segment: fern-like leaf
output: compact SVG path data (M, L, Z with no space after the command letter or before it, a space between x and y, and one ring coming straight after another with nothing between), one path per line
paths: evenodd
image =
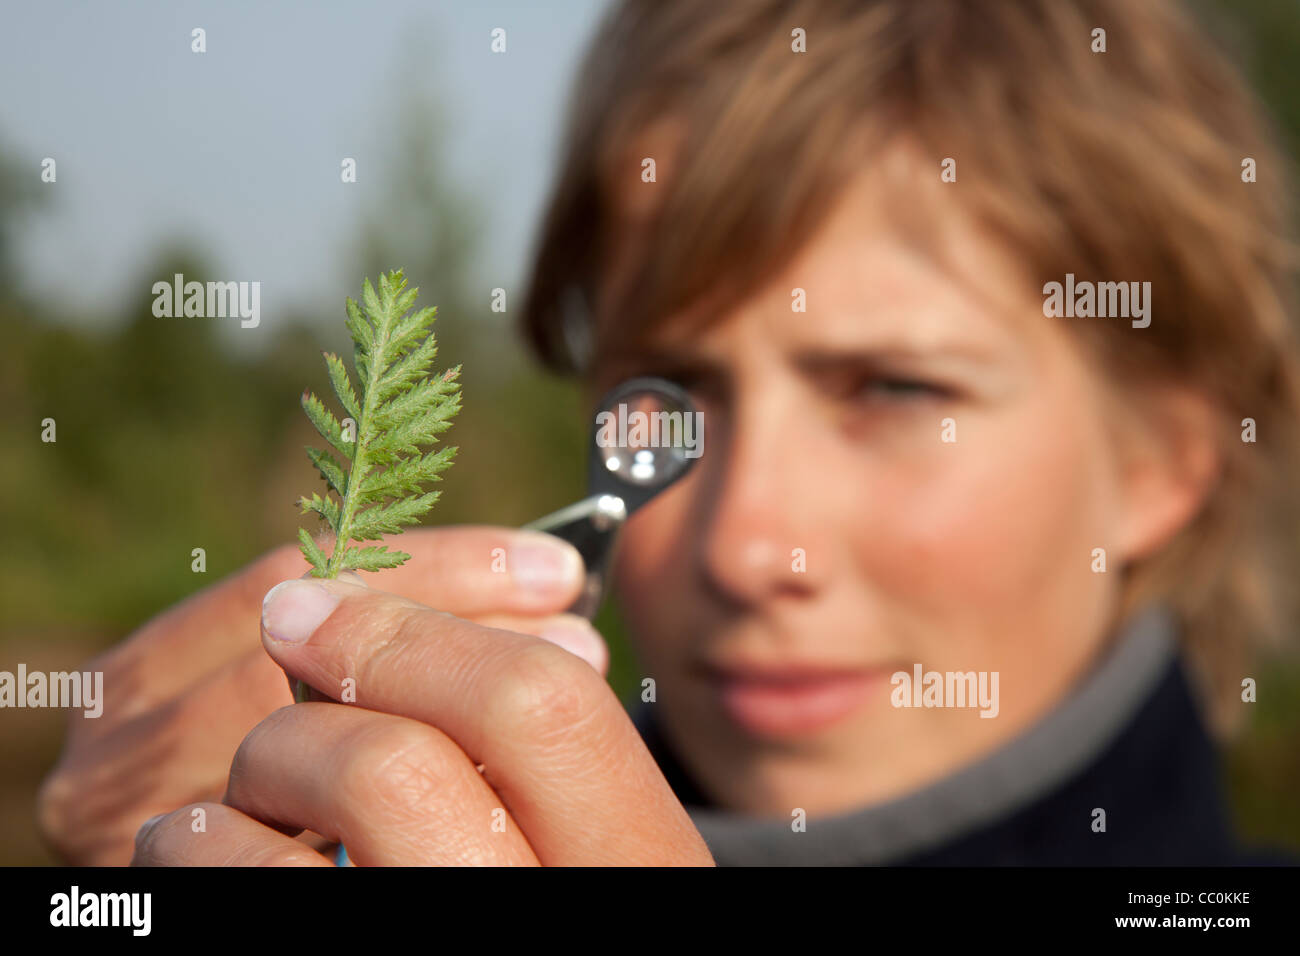
M380 546L371 546L363 548L350 547L345 550L345 561L350 567L361 570L377 571L381 569L398 567L411 557L408 553L398 551L388 551L386 547Z
M332 553L327 557L305 528L299 531L300 547L317 577L334 578L343 570L376 570L401 566L411 555L381 546L353 547L348 541L367 542L418 522L432 507L441 493L424 491L424 485L437 481L456 456L454 446L428 451L460 408L459 368L428 377L437 350L432 328L437 309L412 310L419 290L409 289L401 269L380 275L377 287L364 280L360 305L349 297L346 303L347 325L354 343L354 361L359 395L340 357L324 352L333 392L356 429L351 432L314 394L305 391L301 405L318 432L347 464L328 450L307 449L308 456L339 500L314 494L299 500L303 513L316 513L334 533Z
M354 390L343 362L338 356L331 353L323 353L336 396L348 414L355 422L360 416L360 407Z

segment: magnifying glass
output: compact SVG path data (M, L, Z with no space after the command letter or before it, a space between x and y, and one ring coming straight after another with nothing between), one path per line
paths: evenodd
M608 573L620 529L630 515L686 474L703 452L703 417L680 386L664 378L640 377L622 382L603 398L595 415L589 448L587 497L524 526L528 530L550 533L571 543L581 554L586 570L584 587L569 612L593 619L606 593ZM338 866L352 865L342 844L336 850L335 861Z
M630 515L686 474L703 452L703 417L680 386L664 378L640 377L622 382L603 398L596 413L590 441L588 464L588 497L524 526L528 530L544 531L568 541L581 553L586 569L584 589L570 611L590 619L596 615L606 591L608 572L619 531Z

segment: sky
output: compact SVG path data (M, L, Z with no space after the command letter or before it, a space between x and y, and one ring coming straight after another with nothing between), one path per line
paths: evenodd
M46 203L23 227L16 245L25 289L93 323L106 302L140 295L140 276L169 241L190 236L221 279L264 281L262 309L335 307L335 297L322 295L322 276L335 273L363 209L383 188L376 137L391 128L394 92L406 85L435 92L448 120L446 148L451 176L485 204L485 255L494 274L520 279L544 196L552 177L565 100L580 56L608 0L396 0L292 2L285 0L121 0L81 3L47 0L7 6L0 44L0 150L39 183L42 159L55 158L58 181L41 185ZM340 185L341 158L357 159L357 184ZM192 52L192 29L206 30L206 53ZM506 52L492 53L492 30L505 29Z

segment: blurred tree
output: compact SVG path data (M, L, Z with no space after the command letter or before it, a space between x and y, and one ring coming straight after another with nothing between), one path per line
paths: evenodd
M1233 743L1227 754L1230 787L1241 827L1246 837L1270 841L1284 840L1294 847L1300 847L1300 816L1294 794L1300 783L1300 747L1295 746L1300 722L1300 668L1294 660L1273 659L1260 662L1256 671L1267 675L1274 692L1260 695L1249 730ZM1264 100L1291 159L1291 177L1300 172L1294 158L1300 142L1300 5L1293 0L1195 0L1192 6L1203 19L1209 32L1245 71L1258 95Z
M16 262L13 252L21 226L26 216L34 214L44 207L48 194L41 191L40 168L20 164L0 141L0 289L5 299L14 296L17 286Z
M160 318L152 315L152 283L180 271L199 282L213 277L200 258L177 245L138 278L139 298L124 307L107 332L93 333L54 322L28 308L22 315L0 306L0 335L20 347L6 351L2 379L14 390L4 436L16 459L0 480L0 495L15 506L6 518L11 546L0 553L0 600L9 626L70 625L124 629L245 562L269 545L268 529L291 535L293 515L287 501L279 529L245 515L256 506L277 446L284 442L314 355L301 329L291 326L286 335L301 341L295 369L284 375L282 358L239 358L218 347L214 324L208 319ZM205 550L207 571L201 575L191 570L191 551L199 546ZM57 442L39 441L40 421L55 419Z
M1300 5L1294 0L1194 0L1192 7L1206 24L1207 32L1214 36L1246 73L1256 91L1267 104L1292 156L1300 149L1300 58Z

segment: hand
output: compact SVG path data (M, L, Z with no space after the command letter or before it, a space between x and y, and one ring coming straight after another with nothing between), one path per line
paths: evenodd
M609 865L712 865L707 848L606 682L588 663L554 645L514 631L485 627L396 596L344 581L298 580L278 585L268 596L262 623L265 648L289 675L336 699L353 690L356 703L308 702L281 708L261 722L237 749L223 803L206 806L206 831L195 833L189 805L145 827L136 846L135 864L261 864L320 865L328 862L289 835L305 828L343 843L357 865Z
M238 744L264 717L293 700L284 672L264 651L257 637L263 597L276 582L305 573L309 567L295 546L284 546L154 618L119 645L84 665L82 669L104 672L104 715L92 720L74 710L62 758L43 783L37 801L38 823L47 842L71 864L124 865L131 859L136 831L145 819L191 801L220 800ZM603 643L585 620L561 613L574 601L582 585L581 559L573 548L553 537L485 526L408 530L400 545L413 556L403 567L382 572L390 590L481 623L536 634L605 652ZM506 572L493 571L494 560L504 554Z

